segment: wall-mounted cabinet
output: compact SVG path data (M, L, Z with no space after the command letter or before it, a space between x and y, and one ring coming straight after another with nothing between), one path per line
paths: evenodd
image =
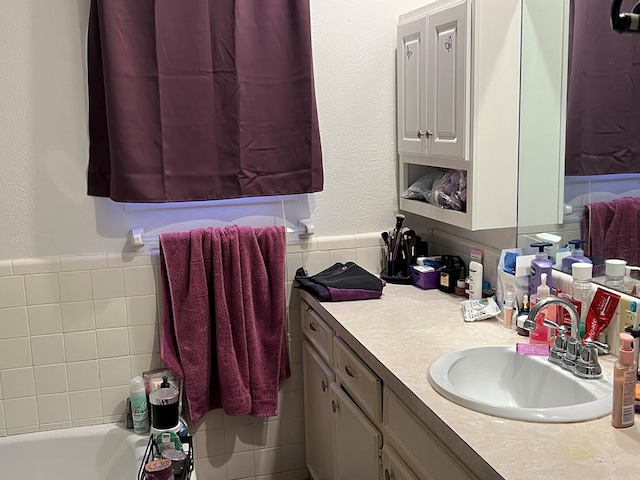
M399 17L397 53L397 109L400 209L429 218L471 230L516 227L520 61L520 0L440 0ZM423 201L402 198L403 192L428 171L428 167L463 170L467 175L466 207L464 211L449 210Z

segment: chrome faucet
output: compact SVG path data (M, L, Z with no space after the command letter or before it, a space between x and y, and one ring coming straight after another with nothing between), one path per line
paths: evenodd
M602 377L602 371L598 361L597 349L609 353L610 347L603 343L588 339L583 347L579 331L579 315L574 305L565 298L552 296L548 296L536 303L530 311L528 317L524 323L523 328L532 331L536 326L535 320L541 310L555 304L564 307L569 314L571 323L571 336L567 339L565 325L560 325L545 318L543 324L548 327L555 328L559 332L549 353L549 361L581 378L594 379Z

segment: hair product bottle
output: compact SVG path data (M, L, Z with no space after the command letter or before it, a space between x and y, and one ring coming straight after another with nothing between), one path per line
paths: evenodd
M612 425L617 428L624 428L634 425L635 386L637 377L637 365L634 361L633 342L633 337L626 333L620 333L620 346L618 356L614 368L613 391L612 416Z
M139 376L137 376L130 381L130 394L134 432L140 434L145 434L149 431L150 427L145 386L143 378Z

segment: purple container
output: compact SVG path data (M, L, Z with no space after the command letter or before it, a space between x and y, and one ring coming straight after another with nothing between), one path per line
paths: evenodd
M411 266L410 269L411 279L413 284L423 289L434 289L438 288L440 274L438 271L428 272L421 272L416 270L416 266Z

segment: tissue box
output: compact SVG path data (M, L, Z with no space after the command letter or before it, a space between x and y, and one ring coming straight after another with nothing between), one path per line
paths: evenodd
M410 268L411 279L413 284L423 289L434 289L438 288L440 273L437 271L427 271L429 272L421 271L426 267L412 265Z

